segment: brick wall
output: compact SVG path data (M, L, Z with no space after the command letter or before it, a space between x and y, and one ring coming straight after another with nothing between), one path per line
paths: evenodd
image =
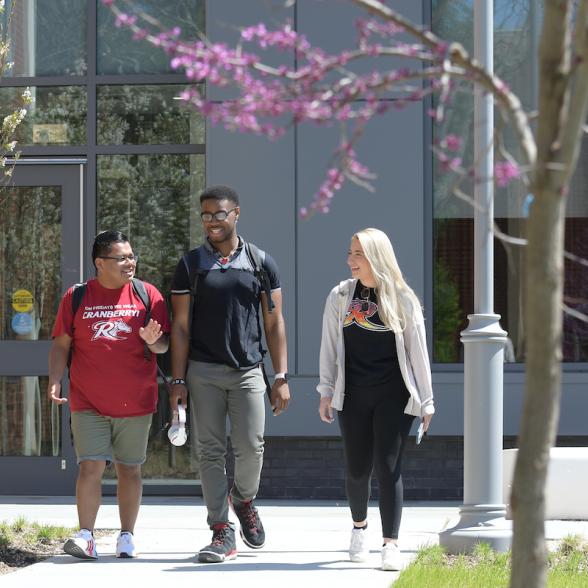
M326 499L345 500L343 448L340 438L310 437L268 437L266 441L264 461L259 498ZM404 500L409 501L461 501L463 497L463 438L459 436L436 436L426 437L419 447L414 442L414 436L410 436L406 449L403 464ZM557 446L588 446L588 437L558 437ZM504 449L516 447L516 437L504 437ZM233 470L233 456L230 450L226 468L231 478ZM372 499L379 497L375 477L372 481Z
M339 437L268 437L266 443L259 498L328 499L345 499L343 446ZM463 443L461 437L428 437L417 447L411 435L404 456L403 475L405 500L458 500L462 499L463 477ZM233 472L233 456L230 450L227 460L227 470L230 478ZM374 476L372 483L372 498L378 498L378 486Z

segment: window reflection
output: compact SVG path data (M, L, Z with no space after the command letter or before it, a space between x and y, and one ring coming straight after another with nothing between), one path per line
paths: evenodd
M467 314L473 312L473 215L471 207L457 199L451 192L452 176L436 167L434 179L434 361L439 362L463 362L459 333L467 326ZM531 0L495 0L494 60L496 72L521 99L526 110L535 109L537 98L537 48L541 27L542 5ZM501 315L501 324L508 333L508 345L505 351L505 361L525 361L525 331L522 302L524 295L524 248L505 245L498 239L495 243L494 276L495 311ZM588 207L585 196L588 179L588 146L585 141L570 188L567 203L565 249L582 260L588 259ZM526 190L521 182L514 182L505 188L495 187L495 221L500 230L512 236L524 238L528 203ZM473 24L472 0L452 2L434 0L433 26L436 32L445 38L459 40L471 51ZM465 138L464 163L471 166L473 146L473 137L470 123L473 119L473 100L470 94L457 94L453 109L448 110L449 119L443 129L435 129L435 133L453 133ZM583 263L567 259L565 263L564 299L567 306L588 315L588 267ZM568 362L588 361L588 328L584 321L566 314L564 318L563 359ZM503 146L517 159L516 141L510 128L501 124L500 115L496 114L496 125L503 133ZM466 193L473 194L473 184L462 185ZM503 159L496 150L495 159Z
M144 41L139 42L132 39L132 33L125 29L115 27L113 12L99 1L97 7L98 29L97 58L97 74L150 73L174 73L169 64L169 58L164 51ZM163 2L159 0L143 0L140 4L140 10L160 22L165 30L180 26L182 39L195 39L204 28L204 0L175 0L171 2Z
M6 74L11 76L85 75L86 71L86 3L79 0L7 0L4 19L8 19L12 7L14 7L10 30L11 46L10 60L15 64Z
M195 144L204 143L204 122L202 117L196 110L176 98L186 86L180 85L99 86L97 93L97 131L99 144Z
M98 177L98 205L97 230L114 229L123 231L130 238L134 251L141 256L137 271L138 277L152 283L166 296L169 292L172 275L179 258L190 248L190 244L201 241L201 224L199 220L199 205L195 196L204 188L204 155L115 155L98 157L97 173Z
M36 376L0 376L0 456L58 456L61 452L60 408L49 401L46 394L48 378Z
M27 108L27 114L22 123L18 126L15 138L20 145L80 145L86 143L86 129L87 109L86 88L81 86L62 86L57 87L31 87L33 101ZM12 87L0 88L0 118L7 115L19 107L22 88Z
M453 193L454 176L439 167L434 161L434 210L433 235L434 257L434 320L433 357L436 362L463 362L463 352L460 340L460 331L467 327L467 315L473 312L474 272L473 209L469 204L457 198ZM526 109L532 109L536 97L536 40L540 30L536 6L529 0L496 0L494 7L494 55L495 71L520 97ZM524 249L511 246L506 248L502 242L496 240L494 259L495 311L501 315L501 325L508 332L509 346L505 354L505 361L524 361L525 333L522 313ZM436 33L445 38L461 42L469 51L473 51L473 4L471 0L456 2L433 0L433 27ZM434 128L435 139L448 134L454 134L464 138L463 161L466 168L473 164L473 97L470 91L458 92L447 112L447 119L442 128ZM506 188L495 187L495 222L503 232L516 237L525 237L524 203L526 192L521 182L514 182ZM515 138L496 113L496 125L503 134L503 145L516 159L518 155ZM459 186L466 194L473 195L474 183L466 179ZM497 149L494 158L501 159L501 155Z
M59 304L61 285L60 261L61 255L61 193L58 187L8 187L0 189L0 340L24 340L49 339L53 321Z

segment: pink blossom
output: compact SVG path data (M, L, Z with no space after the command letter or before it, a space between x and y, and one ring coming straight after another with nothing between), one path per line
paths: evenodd
M134 15L130 15L125 13L120 13L116 15L115 23L115 27L120 28L124 26L131 26L135 24L138 18Z
M494 169L494 176L496 184L500 187L504 187L508 185L512 179L519 177L520 173L520 169L515 163L508 161L500 161L495 164Z
M441 146L444 147L450 151L456 152L462 149L462 139L456 135L452 134L448 134L441 142Z

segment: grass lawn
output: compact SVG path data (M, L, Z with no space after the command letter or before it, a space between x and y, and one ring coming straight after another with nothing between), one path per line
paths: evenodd
M510 553L495 553L487 544L479 544L470 555L447 555L441 546L428 547L419 551L415 560L400 575L394 584L394 588L420 588L424 587L445 588L497 588L508 587L510 571ZM561 541L556 550L549 553L548 588L588 588L588 544L576 536L568 536Z

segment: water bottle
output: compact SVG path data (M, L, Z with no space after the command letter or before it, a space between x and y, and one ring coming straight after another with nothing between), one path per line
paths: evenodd
M172 423L168 431L168 437L171 443L175 446L181 446L185 444L187 439L187 434L185 425L186 421L186 409L179 403L176 411L173 412Z

